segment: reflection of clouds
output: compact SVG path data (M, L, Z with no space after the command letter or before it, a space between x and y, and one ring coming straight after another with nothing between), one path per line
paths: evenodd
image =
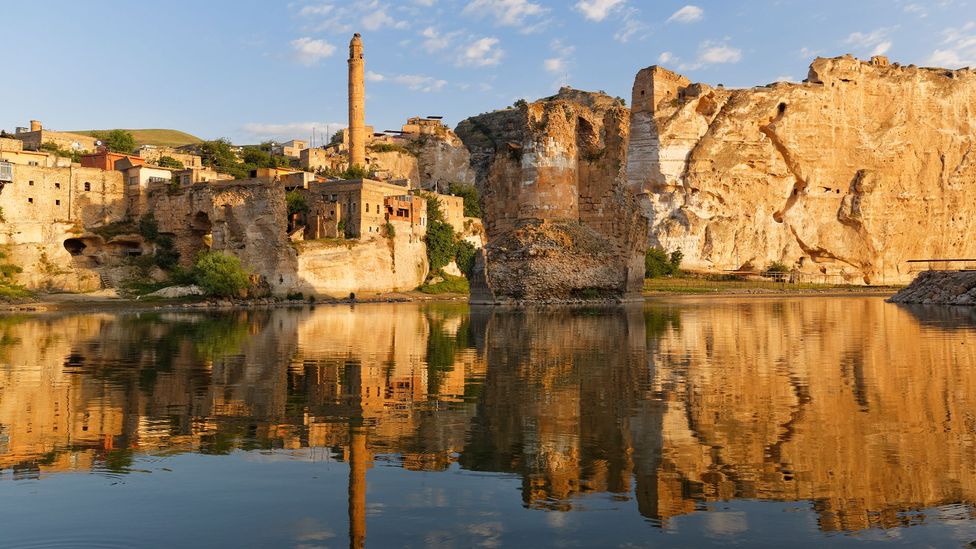
M486 522L482 523L470 524L465 527L467 531L474 536L482 538L474 543L481 547L497 547L501 545L501 534L505 531L501 522Z
M704 525L709 534L716 537L729 536L743 533L748 530L746 515L744 512L732 512L726 511L722 512L715 511L705 514Z
M326 546L315 542L323 542L336 537L336 533L326 526L318 519L311 517L305 517L295 522L293 528L294 532L294 538L297 543L296 547L308 549Z
M404 506L408 508L447 507L449 503L447 495L443 489L432 487L424 487L423 489L407 494L404 500Z
M546 512L545 517L546 523L552 528L559 528L557 529L565 528L568 521L569 514L565 512L552 511L554 512Z

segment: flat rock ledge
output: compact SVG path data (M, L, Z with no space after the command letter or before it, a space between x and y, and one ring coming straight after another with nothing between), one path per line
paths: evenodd
M976 271L924 271L918 275L912 283L887 300L896 303L930 304L945 305L976 306Z

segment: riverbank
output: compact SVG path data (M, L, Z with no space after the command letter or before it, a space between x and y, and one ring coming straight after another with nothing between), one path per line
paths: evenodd
M445 293L435 294L413 291L358 296L354 299L346 298L287 299L269 298L247 300L195 297L161 299L120 297L113 292L100 291L86 294L42 294L21 302L0 304L0 314L58 312L107 312L173 310L221 310L353 304L423 302L467 302L469 297L467 293ZM889 296L898 291L899 287L862 286L800 285L743 281L710 281L691 279L653 279L646 282L642 297L646 300L681 297L754 297L813 296L823 297L856 295L861 296Z
M893 295L904 286L876 286L825 284L778 282L771 280L716 280L694 277L662 277L645 280L642 294L646 297L674 295L712 295L717 296L740 295L815 295L819 296L842 295Z

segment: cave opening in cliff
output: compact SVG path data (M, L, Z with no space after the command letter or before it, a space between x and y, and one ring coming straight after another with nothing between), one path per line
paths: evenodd
M785 103L780 102L778 106L778 114L781 115L785 114L787 107L786 103Z
M82 240L75 238L69 238L64 241L63 245L70 255L75 256L81 255L87 246Z

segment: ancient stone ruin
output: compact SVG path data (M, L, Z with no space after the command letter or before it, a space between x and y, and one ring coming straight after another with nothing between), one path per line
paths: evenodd
M638 296L643 282L643 261L647 223L624 177L630 114L620 101L603 94L563 88L557 95L528 104L467 119L455 131L469 149L478 187L482 190L488 243L472 284L472 302L551 301L586 299L629 299Z

